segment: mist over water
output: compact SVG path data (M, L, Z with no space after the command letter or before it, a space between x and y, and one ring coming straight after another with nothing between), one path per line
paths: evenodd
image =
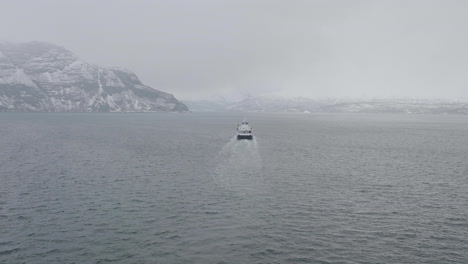
M254 140L236 140L236 125L245 116L231 113L219 114L0 114L0 121L0 256L0 263L344 263L465 263L468 258L468 208L467 204L468 174L468 120L466 116L314 114L251 114L247 116L254 129Z

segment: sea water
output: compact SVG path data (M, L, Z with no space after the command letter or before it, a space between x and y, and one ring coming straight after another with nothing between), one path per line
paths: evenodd
M270 114L202 113L180 114L85 114L73 113L49 114L3 113L0 117L0 263L438 263L467 263L468 256L468 116L348 114ZM246 117L253 127L254 140L237 140L235 136L237 124Z

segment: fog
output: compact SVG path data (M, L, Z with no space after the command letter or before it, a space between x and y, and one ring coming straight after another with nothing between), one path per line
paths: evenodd
M18 42L37 40L54 43L65 47L85 61L105 67L118 66L133 70L144 83L160 90L172 93L180 99L201 99L216 96L235 97L244 94L319 97L382 97L455 98L468 97L468 0L383 0L377 1L323 0L264 0L199 0L91 1L85 0L75 1L7 0L2 2L0 21L0 40Z

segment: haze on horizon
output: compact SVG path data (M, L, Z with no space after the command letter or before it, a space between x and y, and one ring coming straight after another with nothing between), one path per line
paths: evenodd
M317 97L392 97L433 98L451 99L468 98L468 1L454 0L293 0L289 1L271 0L171 0L112 1L14 0L2 1L0 40L13 42L44 41L64 46L85 61L105 67L119 66L129 69L136 73L144 83L156 89L168 92L183 100L209 98L215 96L235 97L244 94Z

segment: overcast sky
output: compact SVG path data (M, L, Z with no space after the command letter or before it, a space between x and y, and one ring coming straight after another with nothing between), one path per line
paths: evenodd
M18 42L35 40L51 42L68 48L84 61L106 67L117 66L127 68L135 72L143 83L160 90L172 93L179 99L200 99L218 95L229 96L270 94L279 95L317 97L396 97L453 98L468 97L468 1L464 0L224 0L75 0L1 0L0 5L0 40Z

